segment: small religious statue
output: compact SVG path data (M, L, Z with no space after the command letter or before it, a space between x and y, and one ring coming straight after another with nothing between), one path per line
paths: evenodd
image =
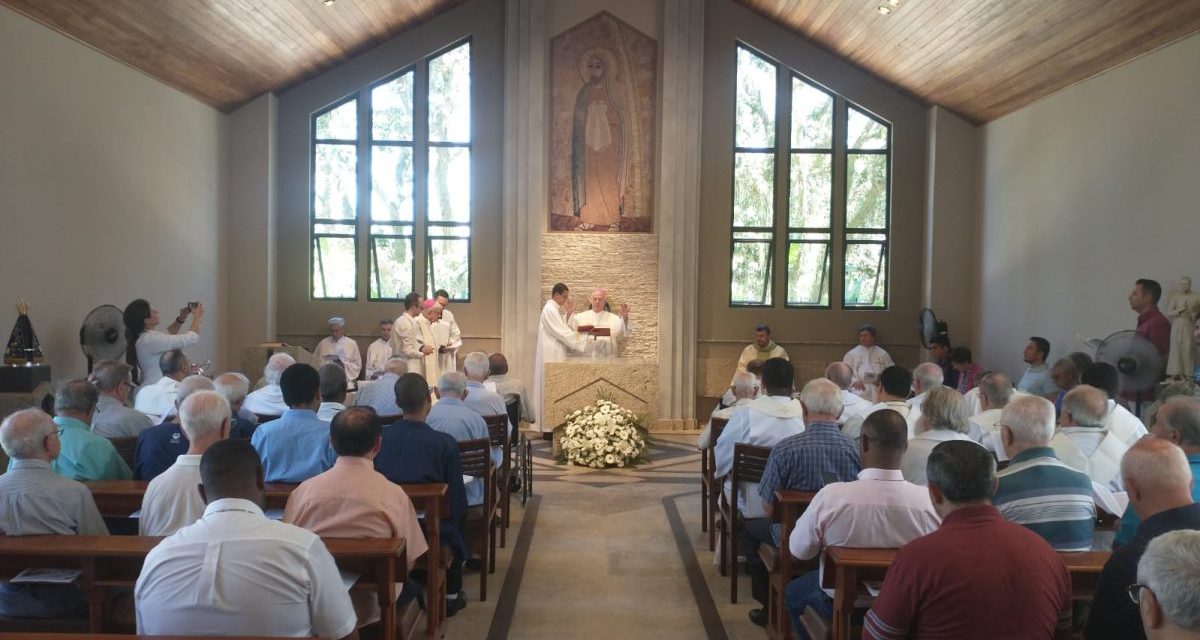
M1192 279L1185 276L1180 279L1177 289L1170 296L1166 313L1171 322L1170 348L1166 370L1166 374L1172 378L1185 378L1191 376L1195 369L1195 358L1196 346L1194 336L1197 318L1200 314L1200 295L1192 291Z
M20 300L16 306L18 317L16 321L4 355L4 365L26 365L43 364L44 358L38 339L28 316L29 306L24 300Z

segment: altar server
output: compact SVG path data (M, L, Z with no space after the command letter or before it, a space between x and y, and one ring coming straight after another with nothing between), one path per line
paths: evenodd
M629 310L628 305L622 303L615 314L607 309L607 291L602 288L596 288L589 297L591 308L573 315L568 325L577 331L581 327L593 327L597 329L607 329L610 335L606 336L592 334L587 340L584 347L585 355L598 359L613 359L619 356L620 347L630 337L632 329L628 318Z
M359 347L355 341L345 335L345 319L337 316L329 318L329 327L330 335L319 342L316 349L316 355L323 359L336 358L343 364L348 381L353 381L357 379L362 367L362 360Z
M368 347L366 365L365 380L372 380L383 374L384 366L388 360L392 357L393 353L390 341L392 335L393 321L389 319L381 319L379 323L379 337Z
M421 295L414 292L409 294L404 298L405 311L395 319L389 344L392 348L393 355L404 358L407 366L407 371L412 373L423 374L423 359L424 353L419 340L420 332L415 320L421 311Z
M574 310L574 304L570 299L568 287L563 282L553 285L551 299L545 303L539 319L539 336L536 351L535 379L533 392L537 415L544 416L543 395L544 368L547 363L564 361L568 355L581 355L584 347L583 337L567 324ZM539 428L544 428L544 422L538 422Z

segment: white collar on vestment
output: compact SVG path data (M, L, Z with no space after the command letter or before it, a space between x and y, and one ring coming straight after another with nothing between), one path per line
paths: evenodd
M803 418L803 405L798 401L788 396L760 396L746 405L751 410L776 418Z

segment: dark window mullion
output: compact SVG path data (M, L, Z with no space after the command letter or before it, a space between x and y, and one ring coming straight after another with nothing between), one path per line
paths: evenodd
M413 291L422 292L426 291L427 268L428 201L429 137L429 82L429 60L436 56L431 56L415 66L414 72L413 95L413 198L414 202L413 219Z
M357 232L356 236L361 239L356 241L355 263L357 272L355 276L356 300L361 298L364 291L368 300L370 296L370 286L369 277L370 271L369 254L374 252L369 235L369 227L372 215L371 208L371 174L372 150L370 144L373 118L370 91L364 88L359 92L358 107L358 115L357 176L357 208L356 212ZM357 251L360 245L370 249L363 252ZM358 288L365 284L364 290Z
M790 214L790 187L791 169L790 165L791 125L791 72L786 68L779 64L776 68L776 91L775 172L774 223L773 227L772 260L780 264L773 264L770 271L771 281L769 285L772 292L771 307L779 305L781 300L786 307L788 284L788 275L787 231ZM782 251L775 250L780 246L784 247Z

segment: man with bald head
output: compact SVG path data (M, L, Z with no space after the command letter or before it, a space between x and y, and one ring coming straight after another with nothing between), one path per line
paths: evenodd
M1128 640L1146 637L1139 616L1138 607L1130 599L1127 593L1129 586L1137 582L1137 565L1151 540L1167 532L1182 530L1200 530L1200 504L1195 503L1192 492L1193 482L1192 471L1184 451L1165 437L1141 439L1128 450L1121 464L1121 471L1129 498L1129 505L1142 521L1131 541L1114 551L1101 573L1085 633L1087 640Z
M1092 481L1113 491L1124 491L1120 473L1120 461L1129 447L1125 441L1105 428L1106 396L1104 392L1089 385L1075 385L1062 395L1060 427L1051 443L1057 457L1069 466L1088 475Z
M97 409L98 392L92 384L85 380L73 380L60 385L54 397L55 415L54 422L58 427L61 452L52 462L52 469L61 475L80 481L107 480L126 480L132 478L132 472L109 440L91 433L90 425Z
M1156 437L1172 442L1181 448L1186 456L1193 478L1200 476L1200 399L1184 396L1177 396L1169 399L1158 409L1152 420L1152 432ZM1141 520L1130 504L1123 516L1114 540L1114 547L1126 544L1133 538L1139 527ZM1192 494L1193 500L1200 501L1200 483L1193 482Z
M265 385L247 395L243 406L252 413L262 416L280 416L288 409L280 385L280 380L284 371L297 362L293 357L285 353L275 353L268 360L264 368Z
M200 482L199 466L202 455L214 444L228 437L231 423L231 409L227 400L215 391L202 390L191 394L182 401L179 408L179 418L188 443L187 453L179 456L171 467L150 481L143 498L139 522L139 535L152 536L166 536L194 522L204 514L205 504L197 489Z
M178 384L191 373L191 362L182 350L173 349L164 352L159 359L159 368L163 376L151 384L144 384L138 389L134 399L134 408L147 416L156 425L174 413Z
M577 330L582 327L608 330L609 336L595 335L595 331L588 337L584 350L584 355L597 359L613 359L619 356L620 346L630 337L632 330L630 322L628 305L621 303L616 314L608 311L607 292L604 288L595 288L589 296L590 309L572 315L569 321L571 328Z
M55 473L51 465L62 449L57 426L50 416L36 408L13 413L0 424L0 445L12 461L7 473L0 475L0 534L11 536L52 534L61 535L107 535L108 531L87 486ZM83 592L75 585L23 584L0 583L0 615L11 617L57 618L86 616L88 608Z
M381 417L395 417L402 413L401 409L397 404L394 389L395 385L399 378L409 372L409 363L403 358L395 356L385 362L383 374L373 381L364 381L360 386L354 401L354 406L369 406Z
M174 416L140 434L136 444L134 458L134 477L141 480L152 480L175 463L179 456L187 453L189 443L178 421L177 411L179 404L198 391L212 391L216 388L212 381L201 375L190 376L179 383L176 396L176 407L172 412Z
M440 399L429 412L425 421L434 430L450 435L458 442L490 438L486 423L478 412L468 407L464 402L467 396L467 378L461 372L451 371L442 374L437 383ZM468 506L477 506L483 504L484 496L482 482L477 480L468 484L466 488L467 502ZM491 454L492 461L498 466L502 460L502 451L493 446Z
M871 402L850 391L853 380L853 372L849 365L840 361L829 363L825 370L824 377L832 382L840 388L843 404L842 412L837 421L840 426L849 423L861 423L873 406Z

